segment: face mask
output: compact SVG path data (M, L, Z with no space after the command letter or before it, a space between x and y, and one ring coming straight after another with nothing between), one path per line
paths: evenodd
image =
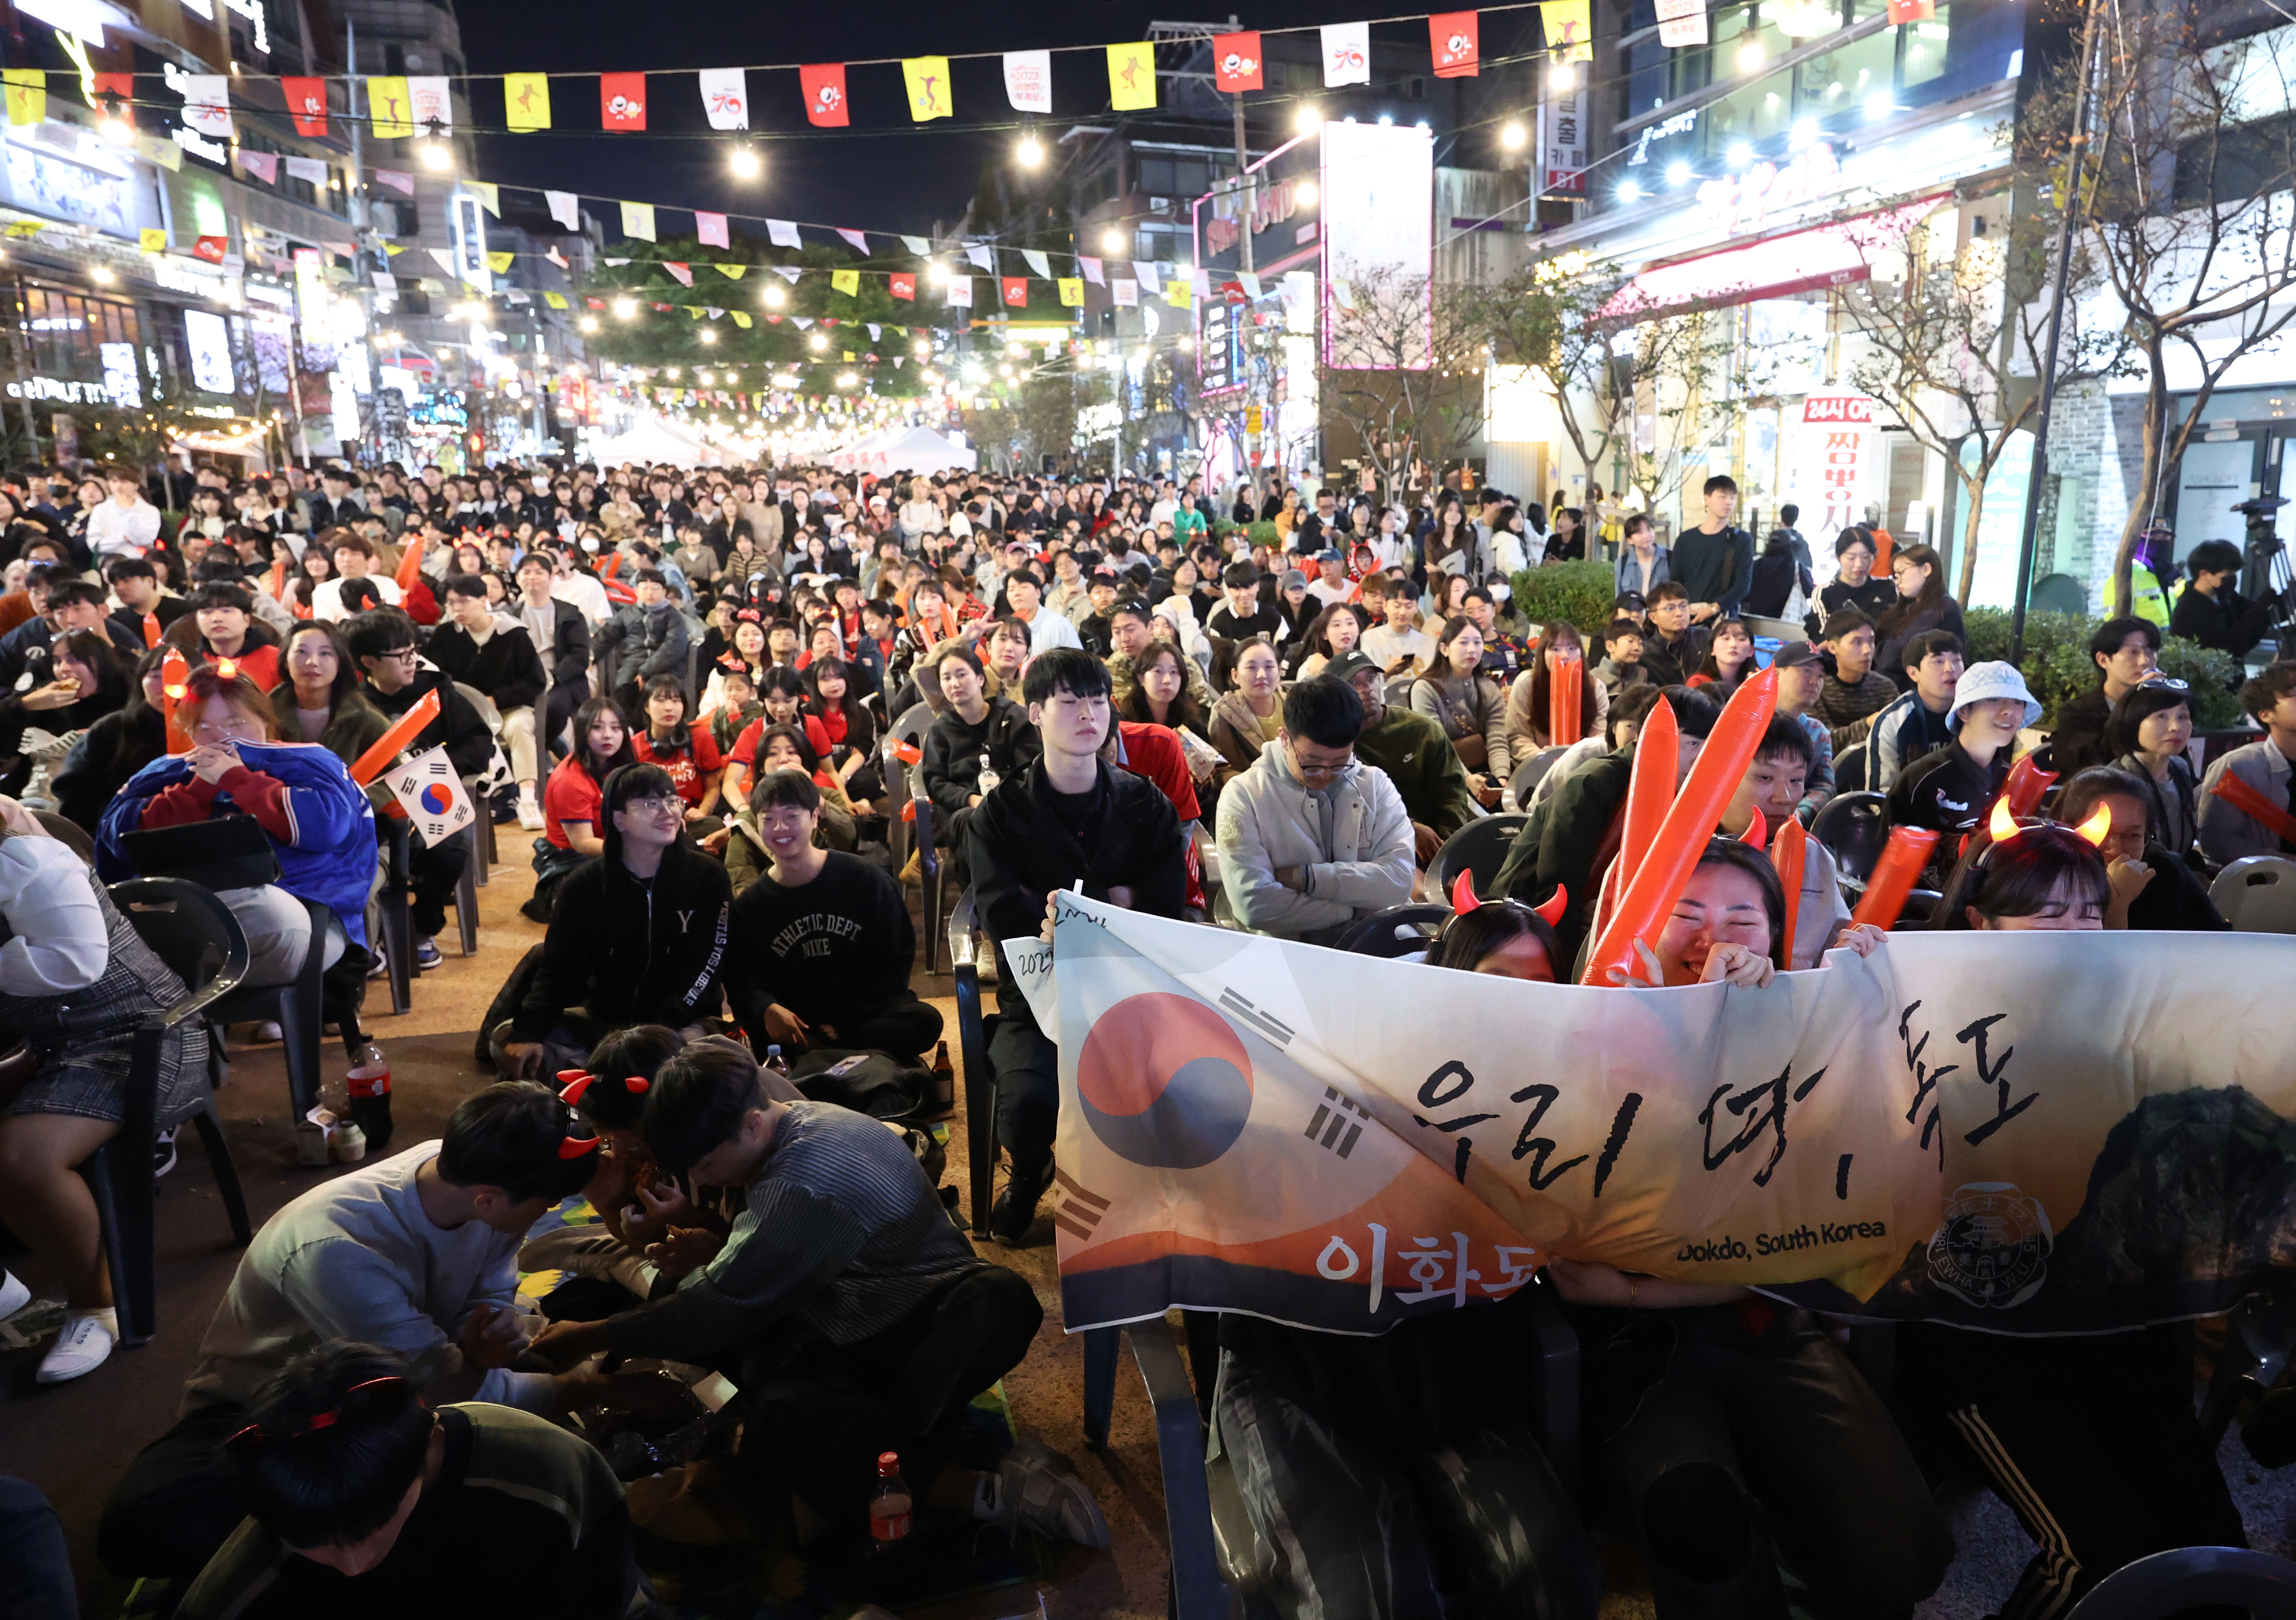
M587 552L595 553L600 548L599 540L594 536L586 536L580 541L581 548Z

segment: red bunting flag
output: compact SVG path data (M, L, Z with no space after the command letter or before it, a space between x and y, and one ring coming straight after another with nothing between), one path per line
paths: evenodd
M133 75L125 73L98 73L92 76L89 99L91 106L102 110L109 107L117 118L132 127L135 122Z
M586 307L593 310L600 310L606 307L605 300L592 297L586 297L584 301Z
M1472 10L1431 15L1429 22L1434 73L1437 78L1478 77L1479 73L1479 14Z
M693 275L688 263L680 261L664 261L662 267L677 282L689 288L693 285Z
M1226 94L1263 88L1263 61L1260 35L1255 31L1216 35L1212 41L1217 89Z
M1004 305L1013 307L1025 307L1029 301L1029 293L1027 277L1001 277L1002 297Z
M846 70L843 63L801 65L800 71L807 117L816 127L848 127L850 119L846 89Z
M646 130L645 76L643 72L602 73L600 82L602 128L614 131L641 132Z
M1888 0L1887 12L1889 24L1894 26L1933 19L1935 14L1934 0Z
M316 77L284 77L279 82L298 135L322 138L328 134L328 104L324 79Z
M193 245L193 255L210 263L221 264L228 250L228 239L222 235L201 235L197 237Z
M889 290L893 298L914 302L915 296L915 276L909 273L894 273L889 278Z

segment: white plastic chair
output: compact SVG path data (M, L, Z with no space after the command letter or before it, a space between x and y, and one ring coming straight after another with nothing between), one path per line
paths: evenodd
M2259 855L2237 859L2220 872L2211 886L2210 898L2234 930L2296 935L2296 860L2284 855Z

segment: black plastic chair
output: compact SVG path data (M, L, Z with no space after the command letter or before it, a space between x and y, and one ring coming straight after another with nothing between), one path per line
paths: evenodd
M2202 1608L2245 1608L2255 1620L2288 1620L2296 1616L2296 1562L2259 1551L2226 1547L2190 1547L2152 1554L2125 1566L2097 1584L2070 1612L2068 1620L2166 1620L2166 1616Z
M1475 890L1480 897L1487 893L1495 880L1517 835L1530 818L1521 812L1509 812L1476 819L1452 834L1428 865L1428 881L1431 887L1447 897L1458 872L1472 872Z
M111 886L111 899L143 939L186 986L185 997L148 1019L135 1033L119 1133L78 1166L99 1210L123 1345L142 1345L157 1332L153 1150L159 1129L157 1084L162 1044L169 1032L202 1015L211 1019L248 969L246 937L226 906L210 892L184 880L142 877ZM208 1089L164 1124L195 1125L237 1243L244 1246L252 1235L244 1198L213 1100L211 1077Z
M1557 746L1542 749L1517 765L1510 777L1503 795L1502 803L1514 811L1529 812L1531 794L1567 749Z
M1448 906L1429 903L1414 903L1391 906L1351 923L1334 942L1334 949L1390 960L1427 951L1445 922L1454 914Z
M1870 748L1866 741L1860 740L1837 751L1833 760L1837 794L1866 790L1868 787Z
M1809 832L1833 855L1841 880L1846 888L1861 892L1886 846L1889 830L1885 816L1886 800L1881 794L1860 790L1836 794L1819 809Z
M86 830L59 813L49 811L36 811L32 814L49 835L68 847L92 868L94 864L96 853L94 842Z

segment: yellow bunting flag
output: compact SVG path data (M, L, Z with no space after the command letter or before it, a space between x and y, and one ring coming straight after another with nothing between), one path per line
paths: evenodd
M512 132L529 132L551 128L548 76L538 72L506 73L504 83L507 127Z
M383 246L388 256L394 258L408 250L412 244L385 242Z
M4 74L9 123L19 126L37 125L45 119L46 82L45 70L35 68L8 68Z
M1190 282L1183 276L1174 276L1166 281L1164 289L1167 303L1170 307L1185 309L1190 307L1192 289Z
M562 293L545 290L543 294L546 305L551 308L563 310L570 307L570 302Z
M375 77L366 80L371 135L377 138L407 138L414 135L408 81L405 77Z
M1082 278L1056 278L1056 283L1060 304L1065 307L1081 307L1083 303Z
M1152 109L1156 106L1155 68L1152 45L1145 41L1107 45L1106 49L1112 110Z
M857 357L855 351L847 350L842 352L842 358L844 362L849 363L855 361Z
M168 244L167 232L163 229L144 228L139 231L139 246L142 251L149 253L165 253Z
M702 310L698 307L685 306L686 312L692 319L698 321L702 318Z
M478 196L488 213L498 218L501 215L498 186L493 183L464 181L464 187Z
M750 329L753 325L752 317L744 312L732 311L731 315L737 327L745 330Z
M944 55L904 59L901 65L913 118L918 123L953 115L948 60Z
M859 285L859 273L855 269L832 270L831 277L833 290L848 296L857 295Z
M1592 61L1590 0L1545 0L1538 7L1546 44L1554 61Z
M37 220L20 220L6 223L5 236L12 238L22 238L35 235L45 227L46 222Z
M625 237L652 241L656 240L653 206L646 204L624 201L619 204L622 233Z
M510 269L516 255L512 251L488 252L487 258L490 272L495 274L505 274Z
M737 280L742 278L749 266L742 265L717 264L713 267L728 278Z

